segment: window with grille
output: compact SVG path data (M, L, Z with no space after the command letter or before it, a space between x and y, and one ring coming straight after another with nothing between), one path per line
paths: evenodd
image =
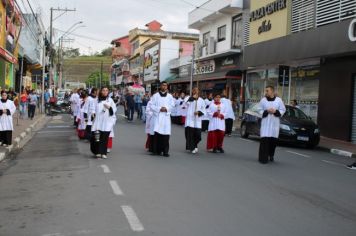
M316 25L317 27L328 24L356 17L356 1L354 0L317 0L316 9Z
M237 16L233 17L232 22L232 48L240 48L242 45L242 32L243 34L242 25L242 18L240 14L239 16Z
M292 33L294 33L310 29L315 27L315 1L313 0L293 0L292 3L292 18L291 29Z

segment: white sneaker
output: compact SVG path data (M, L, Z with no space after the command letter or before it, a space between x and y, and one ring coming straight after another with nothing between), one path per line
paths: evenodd
M107 159L108 158L107 155L103 155L101 156L103 159Z
M5 144L2 144L3 147L7 147L9 145Z
M198 152L198 148L195 148L192 152L192 154L197 154Z
M101 156L102 155L98 154L96 156L95 154L96 158L101 158Z
M107 149L107 153L111 153L111 149Z

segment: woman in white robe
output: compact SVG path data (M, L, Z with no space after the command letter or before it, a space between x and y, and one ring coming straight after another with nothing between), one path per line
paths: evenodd
M215 95L213 104L212 102L207 112L210 118L209 124L209 128L207 142L207 150L217 154L218 150L220 153L224 153L223 147L223 143L225 134L225 117L227 113L226 111L226 107L221 103L220 99L220 95Z
M225 118L225 127L226 125L225 135L231 137L232 134L233 124L236 118L234 113L231 100L225 97L224 96L221 100L221 101L224 105L226 109L227 114Z
M260 114L262 114L262 119L261 123L260 136L261 138L259 152L259 162L265 164L269 161L274 161L275 150L277 145L277 141L279 136L280 126L280 117L282 117L286 111L285 106L283 102L279 97L275 96L275 92L273 86L266 86L266 96L261 100L259 104Z
M209 116L206 111L206 113L202 118L202 132L207 132L208 130L209 124L209 120L210 120ZM205 105L205 109L208 110L210 105L213 101L213 95L211 92L205 100L204 99Z
M1 94L0 111L0 142L3 146L7 146L12 145L12 141L13 123L13 115L16 111L16 107L13 101L9 100L7 94L4 90Z
M87 119L87 124L85 134L86 139L90 141L91 139L92 127L95 116L95 112L97 101L97 90L96 88L92 88L90 94L90 95L87 100L85 105L84 106L84 114L86 121Z
M154 127L154 120L153 111L151 107L152 106L152 102L151 100L147 103L146 112L146 118L145 133L147 134L147 138L145 146L146 150L147 150L152 153L153 153L153 145Z
M116 105L113 100L113 99L109 97L109 90L107 87L103 87L100 91L98 101L96 105L95 117L92 129L91 150L96 157L106 159L107 157L107 147L110 134L115 124L115 119L112 117L115 116L116 110ZM99 140L96 139L96 135L100 136Z

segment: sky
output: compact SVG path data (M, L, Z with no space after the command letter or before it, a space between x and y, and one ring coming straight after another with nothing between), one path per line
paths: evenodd
M137 27L141 28L145 28L145 24L153 20L157 20L163 24L163 30L196 33L196 31L188 29L188 12L207 1L208 0L101 0L97 1L91 0L30 0L33 9L36 13L41 12L45 27L49 29L50 8L66 8L71 9L75 8L76 12L68 12L54 21L53 27L65 32L74 24L78 22L83 21L82 27L78 28L72 35L68 35L69 39L74 39L74 42L67 41L64 46L70 48L80 48L82 54L92 54L110 46L111 40L123 36L127 35L129 30ZM22 9L31 12L26 0L16 0ZM56 37L60 37L64 32L57 32ZM59 12L55 12L55 17L59 15Z

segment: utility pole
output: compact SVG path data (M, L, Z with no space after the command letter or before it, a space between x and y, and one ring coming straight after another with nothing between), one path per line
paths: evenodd
M100 76L100 89L102 87L103 77L103 61L101 61L101 65Z
M76 10L77 9L72 9L64 8L66 9L56 8L50 8L50 67L49 71L50 75L49 82L51 86L51 84L53 80L53 69L54 59L52 51L53 49L53 22L64 14L68 12L75 12ZM62 12L60 15L55 18L53 18L54 16L54 11L61 12Z
M194 47L196 47L194 43L193 46L193 52L192 59L191 70L190 85L190 96L192 96L193 82L194 71L195 57L195 52L196 48Z

